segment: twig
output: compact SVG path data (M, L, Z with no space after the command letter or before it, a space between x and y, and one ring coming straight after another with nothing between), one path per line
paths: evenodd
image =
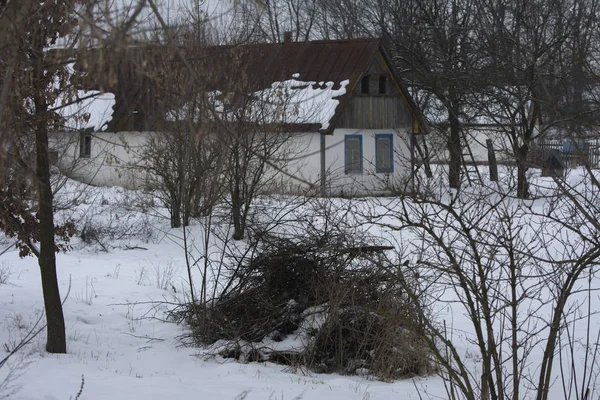
M139 246L130 246L126 245L124 249L125 250L148 250L147 248Z
M79 400L81 395L83 391L84 385L84 376L82 373L81 384L79 390L74 399L75 400Z
M122 334L123 334L134 337L135 338L142 339L146 339L148 343L154 342L157 341L165 341L165 339L161 338L150 337L146 335L147 336L136 335L126 332L122 332Z

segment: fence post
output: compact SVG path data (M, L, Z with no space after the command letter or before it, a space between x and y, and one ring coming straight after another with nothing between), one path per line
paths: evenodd
M497 163L493 146L492 140L488 138L487 140L486 138L486 143L488 154L488 158L490 178L491 181L498 181L498 172Z

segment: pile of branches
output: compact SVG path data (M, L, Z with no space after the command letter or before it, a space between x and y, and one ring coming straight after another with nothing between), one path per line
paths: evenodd
M390 262L384 253L392 247L381 246L349 245L334 237L319 236L297 241L274 236L261 238L257 256L244 260L234 268L235 272L221 296L204 304L187 304L180 316L190 325L193 339L196 344L219 344L215 347L221 356L232 357L246 361L268 361L310 368L317 372L353 374L365 374L387 380L429 373L431 368L423 336L425 332L419 322L420 313L403 294L404 280L399 272L399 266ZM296 344L292 348L277 344L288 338Z

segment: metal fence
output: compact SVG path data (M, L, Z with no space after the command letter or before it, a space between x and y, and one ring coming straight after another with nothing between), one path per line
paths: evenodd
M600 139L576 140L570 140L548 140L537 143L531 147L530 154L530 162L537 166L555 169L559 167L556 163L560 163L560 168L573 168L584 165L588 165L592 168L600 168Z

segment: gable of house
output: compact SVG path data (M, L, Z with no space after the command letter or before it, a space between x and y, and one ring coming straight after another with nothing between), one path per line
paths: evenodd
M413 112L410 105L406 100L395 77L391 72L391 68L386 64L379 50L368 67L357 81L353 90L349 103L342 112L340 119L337 124L337 128L376 129L399 129L413 126Z

